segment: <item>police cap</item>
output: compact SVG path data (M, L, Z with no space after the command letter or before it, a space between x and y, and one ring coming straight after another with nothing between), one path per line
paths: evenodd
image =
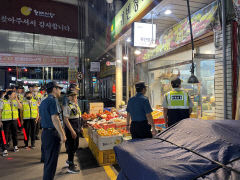
M76 92L72 91L68 91L67 94L68 98L70 96L76 96L78 94Z
M73 88L74 89L79 90L78 85L74 83L72 83L71 85L70 83L69 89Z
M177 87L181 85L181 79L178 77L174 78L171 80L171 82L172 86Z
M54 81L52 81L48 83L47 82L46 89L50 89L56 87L62 89L64 88L56 82Z
M142 89L147 87L147 85L145 85L145 82L137 82L135 85L136 89Z

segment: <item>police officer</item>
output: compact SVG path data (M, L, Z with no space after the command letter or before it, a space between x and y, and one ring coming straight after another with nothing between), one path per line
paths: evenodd
M70 83L69 90L69 91L73 91L78 94L79 89L80 90L77 84L73 83L71 85ZM68 99L67 95L65 96L63 96L63 106L67 105L68 103Z
M16 152L20 151L19 150L17 146L18 145L17 134L17 119L19 118L18 109L22 109L22 106L16 95L16 93L12 91L8 91L6 95L5 96L4 100L0 102L0 126L4 126L3 127L5 134L6 140L8 143L9 134L11 131L13 143L15 153ZM7 156L8 154L8 152L3 142L2 144L3 156Z
M70 173L77 173L79 172L74 164L74 155L79 145L79 136L81 128L81 111L78 105L77 98L77 93L73 91L68 91L67 94L69 100L68 104L64 106L63 111L64 121L65 127L65 131L67 139L65 144L68 155L68 159L66 162L67 166L68 164L68 170L66 170Z
M48 83L46 87L47 89L48 97L44 100L42 102L39 108L39 110L41 121L41 125L43 129L42 134L42 159L44 162L44 169L43 180L53 180L55 175L57 164L59 154L60 150L61 142L63 143L66 141L66 137L59 118L59 112L57 107L58 105L56 99L60 97L62 87L59 85L54 81Z
M24 98L24 87L20 86L18 86L17 89L17 96L20 102L22 102Z
M128 101L127 110L127 128L128 130L130 125L130 132L132 136L133 139L140 138L152 138L152 135L156 135L156 131L151 112L153 111L150 105L148 98L144 96L147 90L146 91L146 86L144 82L140 82L135 84L137 94ZM131 120L131 127L130 124L130 118ZM151 126L152 128L152 134L151 131Z
M186 92L182 89L181 88L181 80L177 77L172 80L171 83L173 90L165 94L163 102L164 113L164 117L167 128L168 127L184 119L189 118L192 111L193 104L187 92Z
M36 122L37 122L39 118L38 107L38 102L34 99L32 98L32 94L30 91L25 93L25 98L22 103L23 107L22 112L22 116L24 123L23 122L24 126L25 130L26 130L27 140L23 141L25 142L25 148L28 148L29 135L31 138L31 148L35 148L35 132ZM31 136L30 134L31 132Z

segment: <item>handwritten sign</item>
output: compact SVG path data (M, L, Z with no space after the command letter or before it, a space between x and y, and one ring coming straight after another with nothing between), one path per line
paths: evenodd
M102 102L99 102L95 103L89 103L90 105L90 112L89 113L91 114L95 114L100 112L98 111L103 111L104 105Z

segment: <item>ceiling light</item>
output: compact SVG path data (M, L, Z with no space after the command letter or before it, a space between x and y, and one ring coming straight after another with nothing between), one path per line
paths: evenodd
M129 36L126 41L129 42L131 42L131 38Z
M128 60L128 56L126 55L124 55L123 58L123 60Z
M142 52L138 49L136 49L134 53L136 54L134 55L140 55L141 53Z
M116 60L117 63L121 63L121 60Z
M167 9L164 13L165 15L169 15L173 12L172 11L168 9L168 11Z

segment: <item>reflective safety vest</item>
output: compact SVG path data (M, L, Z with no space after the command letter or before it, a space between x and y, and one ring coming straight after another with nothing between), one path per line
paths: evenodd
M167 101L168 105L168 109L189 109L189 97L187 93L183 91L171 91L167 93L166 96Z
M70 111L70 115L69 119L74 119L82 117L81 116L81 111L78 105L76 105L78 104L74 105L70 103L69 102ZM72 109L76 109L77 110L77 114L75 115L73 114Z
M18 98L20 102L23 102L24 98L24 95L22 94L18 94Z
M11 120L15 120L19 117L18 110L18 105L16 100L9 101L7 100L3 100L3 104L2 117L1 116L3 122L4 121Z
M38 114L38 102L34 99L33 99L29 101L25 100L23 102L23 119L26 119L37 118Z

